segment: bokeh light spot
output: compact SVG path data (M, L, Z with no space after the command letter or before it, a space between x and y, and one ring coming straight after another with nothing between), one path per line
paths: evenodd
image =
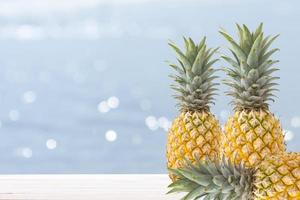
M16 149L15 154L18 156L26 158L31 158L33 156L33 152L31 148L27 147L24 147Z
M114 109L118 107L119 105L119 99L117 97L113 96L111 97L107 100L107 104L110 108Z
M106 140L110 142L114 142L117 138L117 133L113 130L108 130L105 135Z
M99 103L98 106L98 111L102 113L106 113L109 112L110 108L108 105L109 104L105 101L103 101Z
M291 141L294 137L294 133L292 131L288 130L284 130L285 136L285 141Z
M52 150L56 148L57 147L57 143L56 140L52 139L48 139L46 142L46 145L48 149Z
M161 117L158 119L158 123L159 127L160 127L166 131L168 131L171 126L171 122L165 117Z
M35 102L36 98L36 93L32 91L26 91L23 95L23 102L27 104L29 104Z
M147 126L150 130L154 130L153 131L158 129L159 127L157 119L153 116L148 116L145 120L145 122Z

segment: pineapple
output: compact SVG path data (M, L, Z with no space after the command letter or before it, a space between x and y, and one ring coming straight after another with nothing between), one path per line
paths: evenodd
M204 161L198 161L196 166L189 162L187 166L181 169L171 170L171 172L180 178L169 186L171 189L169 193L180 192L184 192L188 194L181 200L195 200L204 197L209 200L300 200L300 153L282 153L268 157L253 169L247 167L242 164L234 165L230 160L224 159L220 162L213 162L208 160Z
M229 78L224 81L232 90L227 94L233 97L232 103L235 107L235 113L229 119L225 126L225 135L222 144L223 155L231 159L232 162L237 163L244 162L247 167L257 166L265 157L274 154L285 151L284 134L281 127L280 122L269 109L269 101L274 101L274 96L273 92L277 90L275 80L279 78L272 75L274 71L279 70L272 65L278 62L277 60L272 60L270 56L279 49L269 49L272 42L276 39L278 35L273 37L269 36L265 37L263 31L263 25L261 24L252 34L245 25L241 26L237 25L239 36L239 43L235 41L229 34L222 30L220 32L227 40L231 45L232 58L228 56L222 56L223 59L229 63L231 67L225 69Z
M214 75L216 70L213 67L214 63L218 61L218 59L211 59L217 50L218 49L211 49L206 46L205 36L198 45L190 38L184 38L186 50L184 54L177 46L177 45L171 42L169 44L175 51L177 55L178 65L174 64L169 64L178 73L175 75L171 75L176 84L171 86L177 93L174 97L179 100L179 104L181 114L175 119L169 131L167 146L167 164L169 168L178 168L183 166L185 157L195 162L195 157L205 158L207 156L212 159L219 157L219 151L221 135L221 128L219 122L211 112L209 107L213 102L217 84L212 81L218 77ZM174 181L176 177L172 176L171 177Z

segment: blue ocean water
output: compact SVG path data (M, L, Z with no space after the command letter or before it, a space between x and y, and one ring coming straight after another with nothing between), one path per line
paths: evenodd
M182 35L191 36L196 40L204 35L208 36L208 44L212 46L221 45L222 52L226 52L226 43L216 31L222 26L234 34L234 22L245 23L254 28L261 22L265 23L266 33L282 34L274 45L282 50L274 56L281 61L279 65L280 72L276 74L281 77L277 101L271 105L272 111L280 118L287 133L286 137L289 150L299 150L300 107L296 105L300 100L298 56L299 50L299 3L295 1L270 1L262 5L260 1L196 1L190 0L184 3L180 1L172 0L164 2L156 1L129 1L111 3L104 1L85 1L77 0L75 4L44 3L38 4L29 0L26 5L19 1L0 1L0 7L6 5L5 9L0 9L0 169L0 173L165 173L165 147L168 127L178 112L172 97L173 92L169 88L171 81L168 76L172 71L164 61L176 59L167 44L168 38L182 45ZM220 91L215 105L212 110L223 124L231 112L230 99L224 96L225 87L220 86ZM226 64L220 61L215 67L221 68ZM224 74L220 73L220 79L224 78Z

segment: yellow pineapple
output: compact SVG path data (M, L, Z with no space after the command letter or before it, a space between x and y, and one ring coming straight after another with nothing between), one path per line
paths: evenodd
M248 168L241 164L236 165L225 159L218 163L209 161L198 161L194 166L192 163L188 163L186 167L170 171L179 178L170 185L171 191L168 193L179 192L185 192L187 193L183 200L195 200L201 197L206 197L203 199L216 200L300 200L300 153L280 153L276 155L268 157L253 169Z
M195 162L195 157L204 158L207 156L213 159L219 157L219 151L221 135L221 128L219 123L215 116L210 112L209 105L213 103L215 93L217 84L212 81L216 78L213 64L219 59L212 59L212 57L217 50L218 49L207 49L206 45L205 38L198 45L191 39L184 38L186 47L186 52L184 53L173 43L168 43L175 51L177 55L178 65L170 64L171 67L174 68L177 74L171 76L177 84L171 86L177 93L175 98L179 100L179 105L181 113L174 121L169 131L167 146L167 161L168 168L177 168L183 166L186 157ZM174 176L170 178L174 180Z
M279 49L269 49L270 45L277 37L265 37L262 28L262 23L252 34L245 25L241 26L237 25L239 33L239 42L236 42L229 34L222 30L220 32L229 42L232 48L230 50L233 55L232 57L226 56L222 56L224 60L228 62L232 67L226 69L228 77L224 83L231 87L231 91L227 93L233 97L233 103L235 107L235 113L228 121L225 126L225 136L222 143L222 148L224 156L230 158L232 162L238 163L243 162L249 167L257 165L267 156L285 151L284 134L281 127L280 122L269 109L269 101L274 101L273 97L276 84L274 81L279 78L273 76L273 71L279 70L272 66L279 61L272 60L270 56Z

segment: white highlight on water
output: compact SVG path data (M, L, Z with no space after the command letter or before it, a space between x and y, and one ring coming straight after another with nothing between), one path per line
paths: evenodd
M55 139L48 139L46 142L46 147L51 150L55 149L57 147L57 143Z
M116 138L118 137L116 132L113 130L108 130L105 135L106 140L110 142L113 142L118 139Z

